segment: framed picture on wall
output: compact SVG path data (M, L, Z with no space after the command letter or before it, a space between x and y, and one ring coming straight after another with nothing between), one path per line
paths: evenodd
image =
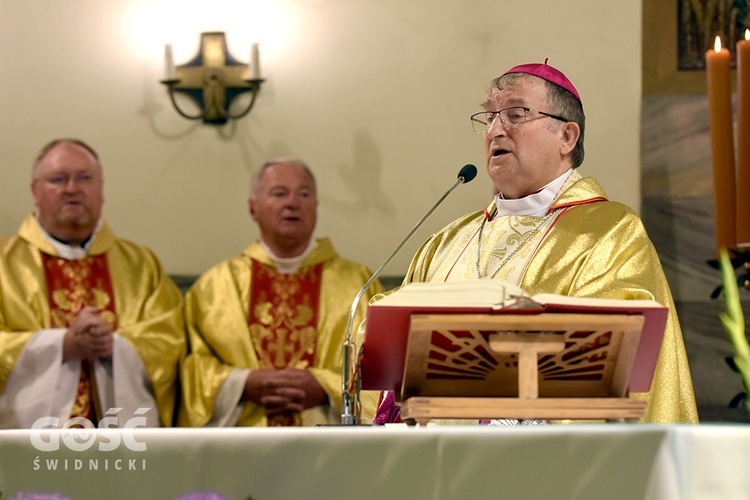
M717 34L721 37L723 46L729 48L734 66L734 46L750 25L750 0L643 0L643 39L642 43L643 85L643 95L673 93L701 93L706 91L705 62L705 52L712 48Z
M729 48L732 66L735 66L735 44L742 38L749 25L748 12L748 0L678 0L678 70L684 70L705 69L705 52L714 47L715 37L719 35L723 46Z

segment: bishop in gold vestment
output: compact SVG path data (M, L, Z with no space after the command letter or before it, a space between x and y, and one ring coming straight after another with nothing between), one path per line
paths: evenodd
M572 172L574 179L547 210L554 218L545 234L529 240L494 276L498 279L507 279L515 264L519 267L520 287L530 294L549 293L574 296L619 299L650 299L667 306L670 310L660 354L650 392L630 395L649 401L645 420L651 422L697 422L697 412L685 347L672 297L658 257L638 216L625 205L607 200L604 192L593 177L581 178L577 172ZM405 281L444 281L477 279L477 240L481 223L494 216L495 202L488 209L467 215L451 223L423 244L409 267ZM498 260L498 248L487 238L479 256L480 268L483 273L493 260ZM545 217L524 217L530 226ZM495 217L488 225L500 225L505 217Z
M669 315L650 391L629 396L647 400L646 422L697 422L698 416L685 347L672 297L657 254L639 218L630 208L609 200L597 182L591 177L583 178L577 170L583 162L585 117L579 92L565 75L545 62L515 66L491 82L480 111L470 116L473 129L483 137L487 171L497 193L493 201L485 210L467 215L453 222L427 240L416 254L404 282L501 279L521 287L529 294L549 293L580 297L654 300L669 308ZM392 394L387 394L376 415L375 423L384 423L398 418Z

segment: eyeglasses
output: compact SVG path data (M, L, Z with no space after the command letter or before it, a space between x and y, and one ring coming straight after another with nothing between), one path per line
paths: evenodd
M42 180L50 185L58 187L67 186L71 180L78 185L90 185L95 179L95 175L88 173L79 173L72 176L65 174L59 174L44 178L38 178L34 180L37 181Z
M490 127L494 121L495 117L499 117L502 125L506 130L512 129L523 123L541 115L565 122L570 121L560 116L559 116L525 107L511 107L496 111L484 111L473 114L470 118L473 128L476 133L485 133Z

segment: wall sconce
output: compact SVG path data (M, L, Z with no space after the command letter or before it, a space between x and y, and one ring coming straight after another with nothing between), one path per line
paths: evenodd
M253 106L261 85L265 80L260 77L259 56L259 48L257 42L252 45L250 66L243 64L235 60L228 52L224 32L203 32L201 36L201 40L199 52L190 63L174 67L171 45L167 44L165 50L166 79L160 81L167 86L171 102L177 112L185 118L193 120L202 119L205 124L223 125L230 119L238 119L249 113ZM201 107L201 112L194 114L187 113L180 108L175 98L176 91L189 96ZM247 92L253 93L246 108L238 113L230 114L230 106L235 97Z

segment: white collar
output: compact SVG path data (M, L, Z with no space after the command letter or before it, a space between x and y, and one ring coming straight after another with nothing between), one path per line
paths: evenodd
M93 232L86 242L84 246L73 246L62 242L53 237L42 225L37 216L37 221L44 236L57 252L58 256L66 260L77 260L86 257L96 235L101 227L102 223L101 218L97 223Z
M262 241L260 243L261 247L266 251L274 262L278 271L282 274L292 274L296 273L305 257L317 246L317 242L312 237L304 251L298 256L287 258L276 256L269 246Z
M503 199L500 194L495 196L495 201L497 209L497 216L517 215L522 216L544 216L558 194L561 188L569 176L573 172L573 168L569 169L538 191L534 193L518 199Z

